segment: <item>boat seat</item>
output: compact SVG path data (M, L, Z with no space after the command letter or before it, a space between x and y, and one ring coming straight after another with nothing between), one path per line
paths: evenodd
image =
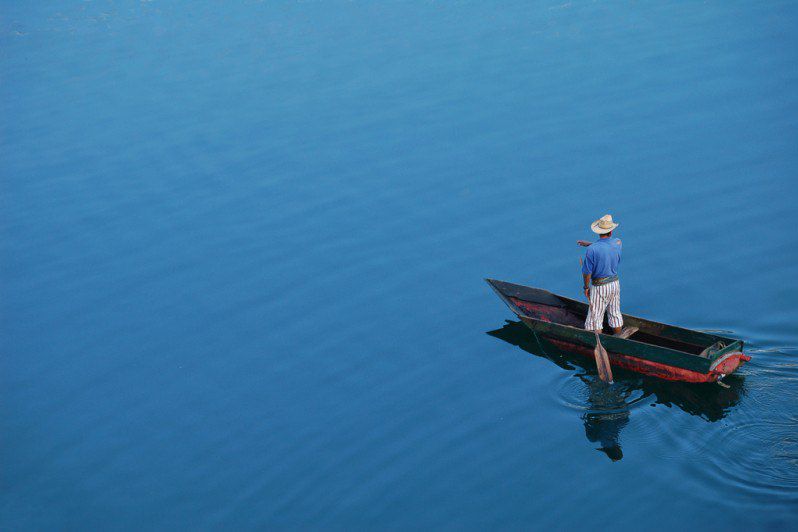
M710 358L718 351L726 347L723 341L719 341L704 349L698 356L705 358Z

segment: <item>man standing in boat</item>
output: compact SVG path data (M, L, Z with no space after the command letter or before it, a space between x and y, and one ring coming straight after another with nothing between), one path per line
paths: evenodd
M596 242L578 241L579 245L587 247L584 260L582 264L583 288L585 295L589 301L589 310L584 329L602 332L605 311L608 315L608 322L615 335L621 335L623 324L623 320L620 308L620 288L618 274L618 265L620 261L622 245L620 239L611 237L614 230L620 225L613 222L611 215L607 214L591 224L591 230L601 236Z

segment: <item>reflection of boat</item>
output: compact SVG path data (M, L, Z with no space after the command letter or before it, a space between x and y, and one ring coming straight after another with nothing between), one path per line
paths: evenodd
M751 357L744 354L742 341L656 322L624 314L624 323L636 331L627 338L601 334L601 343L608 352L611 365L644 374L672 381L699 382L714 382L732 373ZM490 279L485 279L499 296L533 333L538 340L545 340L561 349L592 358L596 343L594 334L583 327L588 308L587 304L557 295L544 290Z
M639 374L620 371L615 374L616 380L615 386L623 386L627 396L638 389L643 395L637 401L650 397L656 405L674 406L689 414L698 416L710 422L714 422L724 418L729 409L737 404L744 393L744 376L734 375L724 381L728 388L722 388L715 384L693 384L664 381ZM576 355L570 350L562 350L555 344L539 336L535 338L521 322L508 321L501 329L486 332L491 336L498 338L518 347L531 354L547 358L564 369L572 369L576 366L588 369L594 369L584 357ZM600 405L606 405L606 398L591 392L588 405L593 412L607 410ZM602 419L595 417L589 420L585 419L587 437L593 441L591 434L599 435L599 430L595 427L588 429L588 422L597 425ZM588 385L597 381L586 375L579 376ZM616 428L608 430L603 429L602 437L607 438L607 434ZM616 423L618 432L622 426L621 420Z

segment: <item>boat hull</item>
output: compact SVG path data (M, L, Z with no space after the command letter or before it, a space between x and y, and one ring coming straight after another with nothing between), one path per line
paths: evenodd
M732 373L751 358L740 352L730 353L723 363L708 373L703 373L613 352L608 352L611 366L616 367L666 380L695 383L715 382L727 375ZM543 337L558 349L578 354L593 360L594 356L593 349L557 338Z

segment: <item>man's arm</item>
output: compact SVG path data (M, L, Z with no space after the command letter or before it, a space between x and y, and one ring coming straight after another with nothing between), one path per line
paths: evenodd
M593 243L591 242L582 240L578 240L577 243L579 246L586 247L590 246Z
M582 269L581 271L583 279L583 291L586 297L589 301L589 289L591 277L594 265L593 248L588 248L586 251L584 260L582 263Z

